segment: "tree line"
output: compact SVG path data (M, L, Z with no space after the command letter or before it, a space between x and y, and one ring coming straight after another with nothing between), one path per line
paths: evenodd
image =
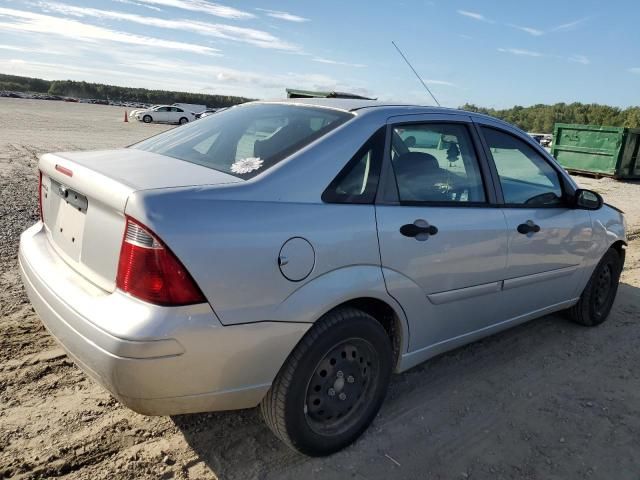
M40 93L67 97L86 98L124 102L135 102L155 104L187 103L198 104L205 104L210 107L225 107L252 100L243 97L157 90L116 86L80 81L62 80L51 81L35 78L0 74L0 90ZM460 109L488 114L516 125L526 131L541 133L551 133L556 122L630 127L640 129L640 107L631 107L624 109L605 105L574 103L557 103L553 105L540 104L527 107L517 106L506 109L498 109L479 107L473 104L464 104Z
M0 90L23 92L38 93L68 97L105 100L120 102L134 102L156 104L189 103L194 104L204 104L210 107L225 107L249 101L252 99L237 96L154 90L139 88L125 87L80 81L64 80L56 80L52 81L28 77L0 74Z
M624 109L600 104L564 103L557 103L553 105L539 104L527 107L520 106L504 109L483 108L472 104L465 104L460 109L487 114L499 118L515 125L528 132L545 133L552 133L554 123L572 123L640 128L640 107L631 107Z

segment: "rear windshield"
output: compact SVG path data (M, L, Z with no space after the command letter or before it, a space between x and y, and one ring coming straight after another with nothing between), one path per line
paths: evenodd
M352 117L352 114L329 109L277 104L256 104L235 107L160 134L132 146L134 148L161 154L208 167L245 179L258 175L293 153L329 132Z

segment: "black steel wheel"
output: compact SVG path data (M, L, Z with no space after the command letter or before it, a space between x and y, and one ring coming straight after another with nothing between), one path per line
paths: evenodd
M266 423L279 438L292 448L307 455L316 456L328 455L349 445L361 435L375 417L384 399L392 368L392 351L390 338L379 322L368 314L352 308L344 308L330 312L315 323L292 352L276 378L261 405L262 413Z
M608 262L599 269L595 284L594 283L593 300L595 313L601 315L610 303L612 298L611 293L614 287L613 280L614 282L614 275L612 271L612 265Z
M623 266L623 261L619 253L614 249L609 249L605 254L596 267L587 285L581 295L579 302L569 310L569 314L572 320L582 325L589 326L595 326L604 322L607 318L611 310L616 296L619 283L619 279Z
M307 386L305 407L309 426L315 431L321 434L330 435L346 431L358 420L359 410L362 406L372 395L371 391L375 386L375 380L379 374L380 364L373 346L368 342L360 338L352 338L340 343L327 354L317 366Z

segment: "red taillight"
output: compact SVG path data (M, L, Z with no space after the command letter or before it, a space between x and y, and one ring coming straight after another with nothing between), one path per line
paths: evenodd
M39 210L39 214L40 220L44 221L43 217L43 213L42 192L42 173L43 172L39 171L38 193Z
M131 218L127 217L127 223L121 250L116 281L116 286L123 291L148 302L159 305L168 306L174 306L201 303L206 301L201 291L185 268L170 250L149 230Z

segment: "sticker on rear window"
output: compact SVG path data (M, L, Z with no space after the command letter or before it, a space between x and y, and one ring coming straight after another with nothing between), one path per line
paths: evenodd
M231 166L231 172L238 174L246 174L254 171L262 167L263 163L262 159L258 157L248 157L242 159L236 160Z

